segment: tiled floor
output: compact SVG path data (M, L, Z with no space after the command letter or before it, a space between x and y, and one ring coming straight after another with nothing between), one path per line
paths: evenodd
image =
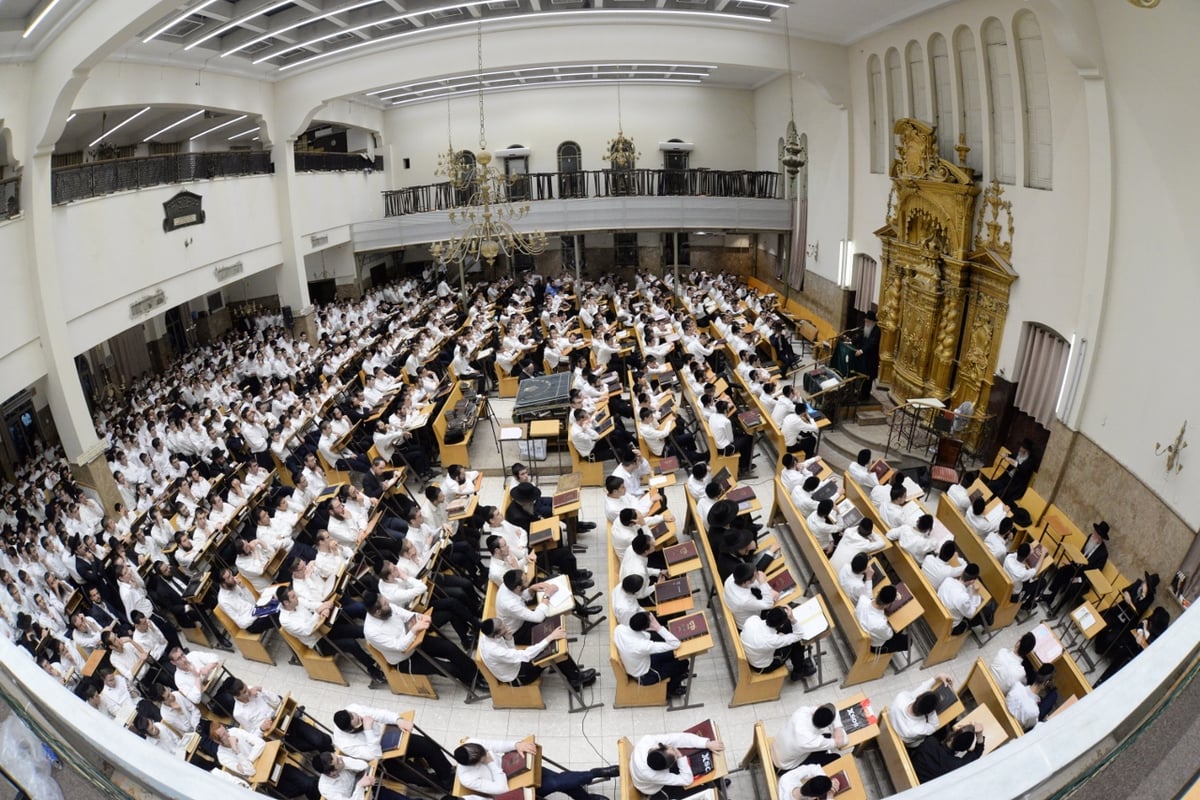
M548 757L568 767L585 768L615 762L618 737L680 730L710 716L718 723L732 770L751 746L753 723L762 719L771 735L797 707L815 705L864 691L878 709L887 705L897 692L913 688L936 673L947 672L962 682L978 656L988 661L999 648L1013 645L1019 633L1017 625L1000 632L982 651L969 639L956 661L921 671L918 663L900 675L891 674L868 685L842 689L835 683L807 694L801 684L786 684L780 701L728 709L731 684L720 646L697 660L693 702L704 702L703 708L674 712L663 709L612 709L612 674L608 662L607 623L582 636L573 620L571 652L579 663L599 669L600 680L586 692L604 705L585 712L568 714L567 690L558 676L548 677L543 684L546 710L493 710L488 700L466 706L464 690L437 676L433 682L442 697L432 701L390 694L386 689L369 691L366 676L353 665L343 664L349 688L310 681L300 666L289 665L286 644L274 642L275 667L247 661L236 654L226 656L229 670L250 683L292 693L320 722L331 726L333 713L351 701L400 711L415 708L417 725L451 749L462 737L470 735L518 738L535 733ZM503 489L501 459L486 421L481 421L471 448L471 468L484 470L483 502L499 504ZM604 587L606 567L603 533L603 490L592 488L583 490L581 518L600 522L599 529L583 536L581 542L592 545L580 558L580 564L597 574L597 587ZM763 467L770 463L765 454L758 458L761 477L752 482L764 507L763 521L769 516L773 500L772 475ZM752 798L751 782L747 773L734 774L730 798ZM557 473L557 453L541 464L541 486L549 491ZM860 756L860 767L868 778L868 795L873 798L889 794L890 785L872 786L870 765ZM498 423L508 423L513 401L492 399L492 408ZM670 507L677 510L685 507L682 484L666 489ZM515 443L505 443L504 464L510 464L517 456ZM840 666L831 654L826 655L825 670L840 673ZM599 784L594 789L615 798L616 784ZM831 458L832 466L839 471L846 466ZM1019 626L1023 632L1036 623ZM878 779L884 775L879 761Z

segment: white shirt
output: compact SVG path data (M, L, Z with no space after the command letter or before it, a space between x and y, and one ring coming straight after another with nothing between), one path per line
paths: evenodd
M1017 682L1009 690L1006 695L1006 704L1008 709L1025 731L1029 731L1038 723L1039 713L1039 696L1028 686Z
M529 609L523 596L512 591L506 586L502 586L497 590L496 601L496 617L502 621L509 630L518 631L527 621L536 624L542 622L546 617L547 604L539 603L533 610Z
M241 727L260 735L263 733L262 725L268 721L272 721L281 700L280 696L262 688L256 695L252 695L248 702L235 701L233 712L233 717Z
M637 597L626 592L618 585L612 588L610 599L610 610L618 624L628 624L632 616L643 609L640 605Z
M239 728L228 728L228 732L231 740L231 748L219 744L217 752L218 762L226 769L240 776L247 778L252 777L256 772L255 761L265 748L265 743L262 738L249 731Z
M218 592L218 605L240 628L245 629L254 623L253 611L256 604L256 598L248 588L239 581L235 581L235 585L233 589L221 587Z
M384 726L397 724L399 717L393 712L378 708L369 707L357 704L345 705L346 710L361 717L369 717L374 721L369 727L364 723L362 731L346 732L334 725L332 732L333 745L343 754L366 761L378 758L383 754L380 742Z
M939 725L936 713L920 717L914 717L909 710L916 697L933 689L938 678L930 678L912 691L905 691L898 694L889 709L889 718L896 733L908 746L916 746L927 736L935 733Z
M982 603L982 598L974 591L956 577L949 577L942 582L937 591L938 596L949 613L953 621L956 625L966 619L974 617Z
M864 467L856 462L849 463L848 470L849 477L865 490L869 491L879 485L878 479L874 473L870 471L868 467Z
M971 499L968 490L960 484L953 484L946 490L946 495L954 505L957 508L961 511L965 511L971 506Z
M935 554L930 553L922 562L922 571L926 576L935 591L939 589L943 581L950 577L956 578L962 574L966 566L965 562L955 566L943 561Z
M813 752L837 752L833 742L833 730L842 728L841 717L835 713L833 725L818 729L813 725L812 718L815 707L801 706L793 712L772 742L772 757L777 769L792 770L798 767ZM791 800L790 795L780 794L781 800ZM823 774L818 766L818 774Z
M343 766L336 776L320 775L318 782L318 787L321 797L325 800L364 800L366 793L366 788L358 785L361 775L369 766L368 762L342 755Z
M892 528L887 533L887 538L893 541L898 541L900 547L910 554L919 562L927 555L940 548L940 544L929 535L921 532L911 525L905 524Z
M677 763L678 773L672 772L668 769L660 770L652 770L646 763L647 755L661 744L677 748L702 748L707 746L707 740L697 735L688 733L666 733L643 736L637 742L631 754L629 769L630 777L635 787L642 795L650 796L667 786L687 786L693 781L693 775L687 758L680 758Z
M682 643L664 625L659 633L663 640L662 642L651 641L649 631L635 632L626 624L616 626L613 638L626 673L633 678L641 678L651 670L651 655L658 653L671 652Z
M517 679L522 663L531 662L548 647L555 643L548 639L519 650L511 637L492 637L480 635L479 640L479 654L489 671L500 681L507 683Z
M871 597L873 590L873 583L865 579L865 573L861 574L855 573L848 562L838 572L839 583L853 605L856 605L862 596Z
M998 652L989 666L992 672L1000 692L1007 695L1015 684L1026 682L1026 672L1021 658L1010 648L1004 648Z
M873 531L869 537L863 538L856 529L845 533L830 558L830 565L835 572L839 572L843 566L848 566L858 553L875 553L885 548L888 544L878 533Z
M740 634L740 639L750 665L760 669L768 667L772 662L778 649L783 648L803 640L802 634L795 631L785 634L771 628L761 616L752 616L747 619Z
M734 577L731 573L724 582L724 593L725 605L733 616L739 630L745 626L747 619L756 616L762 611L774 606L776 594L767 582L754 579L749 586L740 586L734 581ZM760 591L761 597L755 597L751 590L756 588Z
M871 593L868 591L859 597L855 607L855 614L860 626L870 635L872 647L881 647L894 636L894 632L883 610L875 607Z
M781 800L790 800L793 796L793 790L801 788L809 780L814 777L825 774L823 769L819 766L810 764L797 766L779 777L778 782L778 795Z
M723 449L733 444L734 439L734 435L731 421L723 414L715 410L708 416L708 422L714 441L715 446L719 449Z
M456 774L462 786L473 791L491 795L500 795L508 790L508 780L501 766L501 755L515 749L516 741L483 740L471 738L466 741L483 745L489 751L492 757L489 761L466 766L460 764L456 766Z
M412 655L409 651L416 638L416 632L408 628L409 620L419 615L406 609L390 604L392 614L386 621L368 614L363 623L364 639L377 648L391 666L397 665Z
M1037 568L1028 566L1014 553L1009 553L1004 557L1003 566L1005 573L1013 580L1014 586L1033 579L1037 574Z

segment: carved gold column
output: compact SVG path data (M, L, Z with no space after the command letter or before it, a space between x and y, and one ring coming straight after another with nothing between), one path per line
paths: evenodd
M950 397L956 359L963 322L966 291L963 285L965 278L963 265L947 260L944 265L942 287L942 304L932 362L925 388L925 394L945 401Z
M889 253L889 242L885 240L883 250L883 266L881 298L877 312L878 318L877 323L880 329L880 362L879 383L889 386L893 383L893 367L898 338L900 302L903 278L901 270L891 259Z

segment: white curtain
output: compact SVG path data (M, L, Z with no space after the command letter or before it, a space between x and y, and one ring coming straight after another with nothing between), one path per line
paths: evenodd
M791 287L798 290L803 288L806 265L807 225L807 199L796 199L793 203L792 238L788 276L788 282Z
M1042 426L1049 428L1054 415L1069 355L1069 343L1053 331L1039 324L1027 322L1025 347L1020 361L1018 386L1014 400L1016 407L1032 416Z
M878 281L877 274L877 262L869 255L857 253L854 259L853 271L855 287L855 309L864 313L870 310L872 303L875 301Z

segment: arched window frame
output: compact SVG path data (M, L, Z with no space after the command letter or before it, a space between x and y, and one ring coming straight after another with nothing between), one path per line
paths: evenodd
M928 48L931 83L930 97L932 110L931 117L938 130L940 156L957 164L954 147L957 143L957 133L953 103L954 85L953 66L945 37L939 33L935 33L929 39Z
M934 122L930 109L926 75L926 67L923 49L917 41L913 40L908 43L905 53L905 58L907 70L907 91L909 102L908 109L910 117L926 121Z
M988 113L991 131L991 175L1004 184L1016 184L1016 119L1013 90L1014 79L1007 35L1001 22L995 18L989 18L982 23L981 34L985 56L984 61L987 80Z
M886 146L887 137L884 131L886 124L883 111L884 97L884 88L881 62L877 55L873 54L869 57L867 73L870 126L870 172L878 174L884 173L887 167Z
M965 143L970 149L967 155L967 165L981 174L983 166L983 137L982 124L983 102L977 49L973 32L964 26L956 30L953 38L959 105L959 131L965 133Z
M1024 135L1025 185L1030 188L1052 190L1053 158L1053 133L1047 68L1041 31L1035 13L1024 9L1014 17L1013 30L1020 80Z

